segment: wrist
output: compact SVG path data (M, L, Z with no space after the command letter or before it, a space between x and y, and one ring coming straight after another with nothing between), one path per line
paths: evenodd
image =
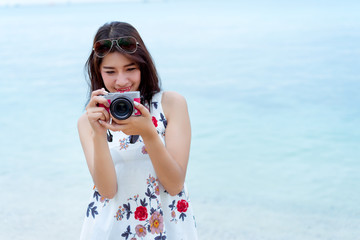
M107 139L107 130L103 130L105 131L93 131L92 136L92 137L94 141L102 139Z
M158 137L158 134L156 129L153 125L148 131L142 134L141 135L142 139L146 142L146 141L150 141L155 138Z

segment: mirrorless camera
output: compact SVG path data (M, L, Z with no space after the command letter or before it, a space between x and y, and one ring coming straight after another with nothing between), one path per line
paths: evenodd
M134 105L134 101L140 103L140 92L138 91L128 91L130 92L118 93L109 93L106 95L102 95L103 97L107 99L110 105L109 109L102 104L99 104L99 106L105 107L108 112L115 118L119 120L124 120L130 117L130 116L134 116L141 115L140 111L136 109Z

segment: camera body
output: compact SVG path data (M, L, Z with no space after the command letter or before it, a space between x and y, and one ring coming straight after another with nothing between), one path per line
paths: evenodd
M128 91L130 92L116 93L109 93L106 95L102 95L103 97L107 99L110 105L109 109L102 104L99 104L99 106L105 107L108 112L115 118L119 120L124 120L130 117L131 116L136 116L141 115L140 111L136 109L134 105L134 101L140 103L140 92L138 91Z

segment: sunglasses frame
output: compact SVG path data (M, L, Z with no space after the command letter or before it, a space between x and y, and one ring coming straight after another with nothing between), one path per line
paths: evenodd
M139 44L135 37L131 36L126 36L122 37L109 39L103 39L99 40L94 43L93 48L94 53L97 57L102 58L106 56L111 50L114 46L114 42L116 42L116 45L122 50L127 53L133 54L132 53L136 52L137 49ZM103 55L99 55L95 49L95 45L99 42L103 41L107 41L111 41L111 46L107 52ZM119 44L119 40L123 39L127 39L125 38L130 38L135 40L135 49L132 51L128 51L122 48Z

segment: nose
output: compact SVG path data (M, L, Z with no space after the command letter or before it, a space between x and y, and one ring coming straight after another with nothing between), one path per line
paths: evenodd
M116 85L120 86L124 86L126 85L128 81L127 76L123 73L121 72L117 75L116 80Z

